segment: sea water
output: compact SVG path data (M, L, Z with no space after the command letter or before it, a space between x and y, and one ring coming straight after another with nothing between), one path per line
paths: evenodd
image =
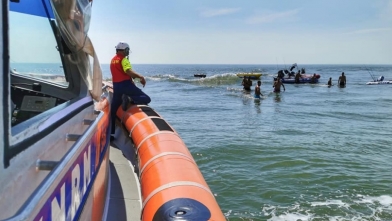
M392 80L392 66L378 65L298 65L310 74L315 73L322 75L318 84L285 85L286 91L278 94L272 92L273 78L279 69L286 69L282 65L134 65L134 70L147 77L147 85L143 89L152 99L150 106L163 116L176 130L187 145L228 220L392 220L392 85L365 85L372 80L371 74L376 77L383 75L386 80ZM236 76L237 72L262 72L261 87L263 98L259 101L253 98L255 79L251 93L244 92L241 85L242 79ZM337 88L337 79L344 71L348 82L345 88ZM207 74L207 78L196 78L192 75L200 73ZM326 85L331 76L334 86L330 87ZM110 76L109 68L104 69L105 75Z
M284 65L161 65L133 64L134 70L146 77L147 85L141 89L153 99L150 104L180 135L191 152L217 201L228 220L294 220L310 220L314 221L329 220L392 220L392 85L365 85L375 77L384 76L386 80L392 80L392 65L297 65L310 74L316 73L321 75L318 84L286 84L284 93L272 93L273 78L278 70L291 68ZM259 72L263 74L261 78L261 90L263 97L259 100L253 99L254 87L258 80L253 80L252 92L244 92L241 85L242 79L235 75L239 72ZM337 79L344 71L348 82L345 88L337 87ZM110 67L105 63L102 67L105 80L110 80ZM207 78L195 78L193 74L206 74ZM331 76L334 86L330 87L326 85Z

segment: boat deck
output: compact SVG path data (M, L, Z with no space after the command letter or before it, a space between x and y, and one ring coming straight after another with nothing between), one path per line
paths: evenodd
M137 170L135 162L135 156L134 151L129 148L132 147L131 141L124 139L121 143L121 139L117 139L113 142L111 142L110 151L110 174L108 186L108 196L106 216L105 221L140 220L141 216L141 206L140 187L137 174L135 173L135 169ZM122 147L128 147L128 149Z

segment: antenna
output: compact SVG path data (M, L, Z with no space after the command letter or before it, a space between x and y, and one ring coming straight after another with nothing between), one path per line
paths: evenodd
M368 72L372 78L375 83L377 81L373 74L370 72L366 65L365 66L365 67Z

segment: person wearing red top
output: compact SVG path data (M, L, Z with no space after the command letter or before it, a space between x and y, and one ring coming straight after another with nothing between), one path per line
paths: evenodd
M116 114L116 113L122 102L122 107L125 112L128 105L130 97L131 103L138 104L147 104L151 102L150 97L144 93L141 89L136 86L133 80L135 78L139 78L141 83L144 88L146 81L144 77L133 70L127 56L129 55L130 50L129 45L125 42L119 42L116 47L116 55L112 59L110 65L110 70L112 75L113 89L113 97L111 105L111 122L112 120L111 132L112 136L111 139L114 139Z

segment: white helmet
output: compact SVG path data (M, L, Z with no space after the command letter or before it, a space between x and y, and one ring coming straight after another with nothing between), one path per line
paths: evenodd
M129 50L129 46L128 43L124 42L119 42L115 48L118 50L125 50L127 47Z

